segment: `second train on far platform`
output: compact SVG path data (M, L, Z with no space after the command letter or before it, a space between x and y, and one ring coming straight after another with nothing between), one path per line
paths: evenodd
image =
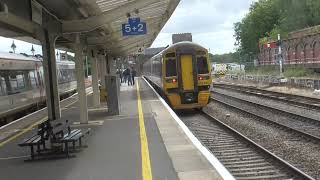
M165 49L147 61L143 66L143 74L152 84L156 86L167 99L173 109L200 109L208 104L210 96L210 86L212 82L212 79L210 74L211 68L208 56L208 51L203 47L195 43L185 41L174 44Z

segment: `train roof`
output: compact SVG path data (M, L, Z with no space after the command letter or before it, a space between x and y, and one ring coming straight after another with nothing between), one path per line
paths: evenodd
M183 47L192 47L200 50L204 50L207 51L207 49L200 45L196 43L188 41L181 41L183 42L179 42L171 45L160 52L154 56L153 57L153 58L176 49Z
M71 61L57 61L57 64L64 64L71 65L75 65L75 62Z
M10 53L4 52L0 52L0 59L11 60L17 60L32 61L39 61L41 60L35 57L30 56L22 54Z
M180 42L173 44L164 50L164 52L168 51L172 49L176 49L182 47L194 47L200 49L206 50L207 49L202 46L196 43L188 41L183 41L181 42Z
M0 52L0 59L7 60L13 60L30 61L35 61L39 62L42 61L42 58L38 58L38 57L31 56L24 54L9 53L5 52ZM57 64L64 64L73 65L76 64L72 61L57 61Z

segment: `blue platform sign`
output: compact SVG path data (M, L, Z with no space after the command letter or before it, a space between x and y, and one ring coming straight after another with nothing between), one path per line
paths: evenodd
M141 18L129 18L128 21L128 23L122 24L122 32L123 36L129 36L142 35L147 34L147 27L145 22L141 22L140 19Z

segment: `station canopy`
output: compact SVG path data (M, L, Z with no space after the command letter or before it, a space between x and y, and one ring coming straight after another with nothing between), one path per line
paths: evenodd
M4 0L4 4L1 4L0 21L0 35L8 37L16 38L30 42L35 43L34 38L30 38L36 26L44 26L45 22L43 14L47 14L50 18L55 20L61 35L56 41L56 46L62 48L67 48L72 41L72 34L80 33L81 37L88 46L103 48L108 51L111 55L121 56L135 53L140 48L149 47L153 42L178 5L181 0L18 0ZM129 18L140 18L147 26L147 34L134 36L123 36L122 31L122 24L127 23Z

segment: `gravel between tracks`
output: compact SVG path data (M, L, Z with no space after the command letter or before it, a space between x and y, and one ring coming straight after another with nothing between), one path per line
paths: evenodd
M231 104L241 108L254 114L257 114L265 118L285 125L292 128L305 132L309 133L318 137L320 137L320 133L319 128L320 130L320 124L315 124L312 122L306 122L302 121L299 119L294 119L294 117L291 117L284 114L279 113L275 113L274 111L259 107L250 104L244 103L241 101L235 100L231 98L226 99L225 96L221 96L220 94L216 94L216 98L224 102L231 103Z
M243 115L236 111L228 109L228 108L218 103L212 102L203 110L208 112L248 137L280 157L317 179L320 179L320 145L315 144L311 142L307 142L304 140L292 134L279 129L280 128L272 127L264 123L256 120L247 116ZM226 113L230 115L229 117L226 117Z
M296 113L300 115L312 118L320 121L320 112L315 110L311 110L306 108L299 107L292 105L287 104L282 102L266 98L250 95L243 93L235 92L230 90L218 88L215 88L214 90L221 93L237 97L241 97L241 99L249 100L256 103L264 105L273 107L278 109L285 110L289 111L290 112Z

